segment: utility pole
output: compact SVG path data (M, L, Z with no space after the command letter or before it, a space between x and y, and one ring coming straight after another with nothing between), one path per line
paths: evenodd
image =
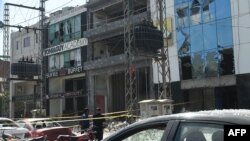
M160 58L162 74L162 84L160 94L158 95L159 97L159 99L165 98L172 99L171 90L171 83L170 66L169 59L168 44L168 40L165 48L165 44L161 49L161 58ZM161 30L163 34L167 34L167 27L164 26L167 25L163 23L165 23L167 18L166 15L166 5L165 0L157 0L156 3L157 6L159 10L158 19L160 27L160 31ZM167 81L168 79L168 83Z
M133 20L132 18L134 13L133 6L133 0L123 0L124 12L124 43L125 63L126 67L125 72L125 105L128 111L128 115L133 115L135 108L136 110L137 94L136 73L136 67L134 63L135 57L133 53L134 53L134 27ZM131 118L128 117L128 121L131 121Z
M43 29L41 30L40 31L40 37L41 41L40 46L40 58L39 56L40 60L41 70L41 74L40 78L42 80L38 82L40 82L40 116L43 108L43 94L45 91L46 82L45 84L46 81L44 75L45 70L43 69L45 69L44 64L43 54L43 50L45 47L45 36L44 38L45 34L44 22L45 20L45 1L47 0L40 0L40 8L44 10L40 10L40 29Z

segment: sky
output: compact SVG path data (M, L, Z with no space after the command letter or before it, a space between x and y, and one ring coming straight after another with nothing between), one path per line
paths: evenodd
M9 6L9 11L10 15L9 17L10 23L8 24L13 25L29 26L39 21L39 12L36 10L29 9L18 7L13 6ZM86 3L86 0L47 0L45 3L45 10L46 16L49 16L49 14L68 6L73 6L82 5ZM0 0L0 21L3 21L3 12L4 3L10 3L17 4L21 4L25 6L34 7L38 8L40 5L40 0ZM3 29L0 29L0 56L3 55ZM17 31L17 29L15 28L10 28L10 32L13 31Z

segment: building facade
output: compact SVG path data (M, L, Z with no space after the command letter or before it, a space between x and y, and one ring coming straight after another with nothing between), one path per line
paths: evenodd
M176 113L183 107L188 110L202 110L213 109L236 108L250 108L249 101L249 84L247 83L249 80L249 65L245 65L248 59L247 51L249 54L248 44L248 40L245 35L250 32L246 25L249 25L249 14L245 14L250 11L247 1L234 1L222 0L218 1L210 0L175 0L174 3L176 38L177 53L178 57L180 76L180 81L172 82L173 98L177 103L183 103L183 105L176 108Z
M28 116L32 113L29 112L34 109L40 105L40 100L38 100L39 90L40 85L37 80L38 80L38 76L33 77L32 75L29 79L31 80L24 80L28 78L25 78L11 73L13 71L11 68L10 75L10 102L10 117L21 117ZM39 31L35 31L31 29L27 30L26 29L22 29L22 30L14 32L11 33L11 45L10 62L11 66L14 64L21 64L21 62L25 63L34 64L40 64L41 59L40 44L40 33ZM30 27L35 28L39 28L39 24L37 23Z
M43 54L45 59L48 60L48 68L46 73L46 77L47 81L48 91L46 95L46 100L48 104L47 110L49 116L64 115L72 115L76 114L82 110L87 106L88 102L88 97L86 93L86 74L83 68L85 62L87 57L87 49L88 41L83 34L86 29L86 8L82 5L83 6L71 7L66 7L54 13L50 14L50 21L48 29L48 48L44 49Z
M88 57L84 67L88 74L88 85L90 100L90 108L94 109L96 107L101 108L103 112L109 112L122 111L126 109L125 90L125 71L126 67L125 62L126 58L124 48L124 26L127 26L124 22L123 1L119 0L106 1L104 0L99 0L95 1L90 1L86 4L88 11L88 30L84 34L89 39L88 52ZM137 91L136 96L138 101L152 97L153 93L152 60L141 56L135 56L134 60L135 64L134 69L136 76ZM150 2L145 0L141 0L134 4L134 14L132 18L135 26L146 19L150 19Z

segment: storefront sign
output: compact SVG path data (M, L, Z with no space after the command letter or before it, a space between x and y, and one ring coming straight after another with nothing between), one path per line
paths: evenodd
M83 38L75 40L62 44L52 47L45 49L44 48L43 55L44 56L48 56L62 52L78 48L84 46L88 45L88 41L87 38Z
M54 72L50 72L46 74L46 78L58 77L63 76L75 74L84 72L83 71L83 66L79 66L79 67L68 68L66 69L64 68Z

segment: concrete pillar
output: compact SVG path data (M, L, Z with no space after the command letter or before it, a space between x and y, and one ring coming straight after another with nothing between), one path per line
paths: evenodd
M94 82L95 84L94 79L95 76L90 74L90 72L87 77L88 77L88 106L90 110L91 111L95 111L95 100L94 93L95 95L94 90Z
M11 82L10 80L10 88L9 101L10 101L9 104L9 116L10 118L14 118L14 108L15 110L14 104L12 100L12 96L16 95L15 94L15 85L12 80Z
M107 90L107 100L106 107L105 111L107 112L112 111L112 87L111 76L112 75L108 74L104 77L106 78Z
M154 84L153 80L154 82L153 77L153 67L152 66L154 65L149 65L149 73L148 71L149 75L149 99L156 99L155 93L154 90Z

